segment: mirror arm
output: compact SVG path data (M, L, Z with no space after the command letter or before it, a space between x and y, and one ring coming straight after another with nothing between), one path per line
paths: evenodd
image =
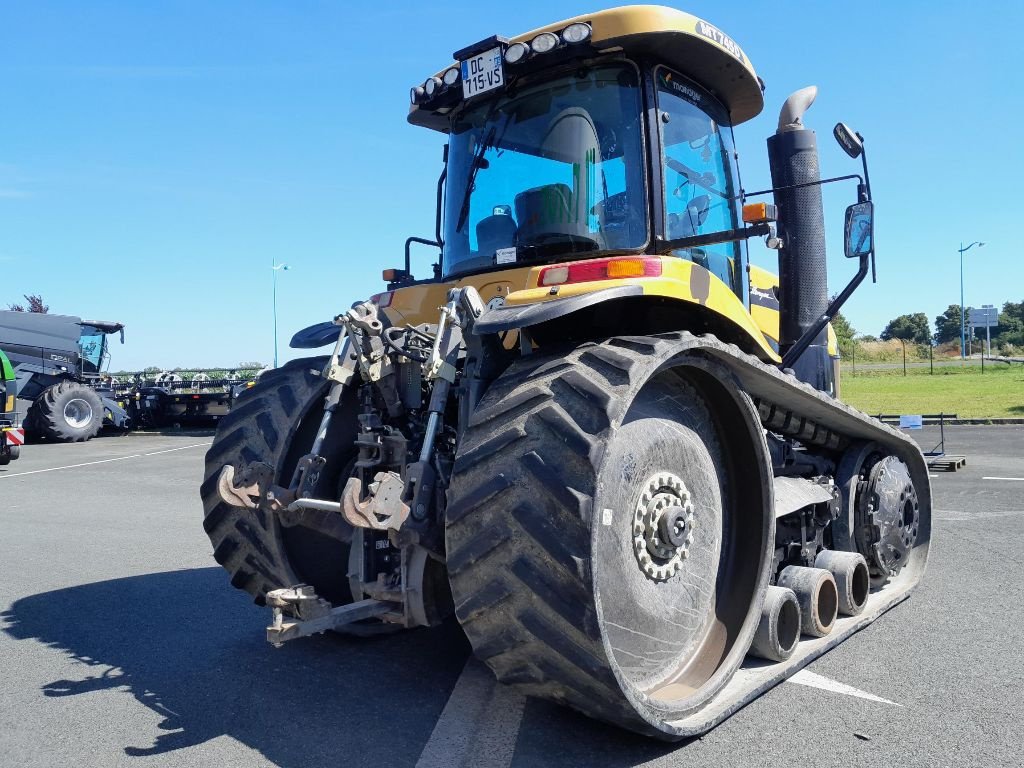
M416 243L435 247L443 249L442 228L442 213L444 189L447 173L447 165L449 154L449 144L444 144L443 149L443 168L438 178L436 190L435 235L435 241L417 237L410 237L406 240L404 250L404 280L413 280L411 268L411 244ZM434 278L439 278L440 263L434 265Z
M864 178L863 185L863 192L865 196L862 202L871 200L870 185L866 157L866 151L863 147L863 137L858 132L857 136L862 141L862 148L861 155Z
M866 151L863 146L863 136L856 134L862 143L861 155L864 177L863 183L858 185L858 197L860 202L869 202L871 199L870 185L866 157ZM873 247L870 255L871 267L872 283L877 283L875 256L876 255Z
M436 201L435 230L435 239L438 244L443 244L442 231L442 215L444 187L447 174L447 165L449 154L449 145L446 143L443 150L443 162L444 166L437 182Z
M858 174L852 174L818 181L778 187L749 193L745 192L740 193L741 201L745 201L747 198L775 193L784 190L797 189L812 186L818 186L830 183L856 179L860 185L864 185L864 179Z
M857 273L839 295L829 304L824 313L793 345L784 355L782 361L782 369L791 368L810 344L835 316L867 275L869 255L866 254L860 257L860 265ZM874 251L872 250L870 257L872 264Z
M661 241L655 245L654 252L658 254L663 254L676 249L689 248L748 239L757 236L767 236L772 234L772 228L770 223L761 223L742 228L717 232L694 236Z
M411 279L411 259L410 248L412 243L416 243L441 248L440 242L417 237L408 237L405 243L405 265L404 270L407 276Z

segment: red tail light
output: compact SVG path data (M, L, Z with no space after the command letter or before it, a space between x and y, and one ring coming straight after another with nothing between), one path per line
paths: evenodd
M565 284L637 277L657 277L662 275L662 260L657 257L619 257L615 258L587 260L563 265L547 267L540 272L539 286L553 286Z

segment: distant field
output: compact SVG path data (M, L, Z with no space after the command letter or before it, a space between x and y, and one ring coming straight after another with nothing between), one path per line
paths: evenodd
M1009 366L996 364L986 367L983 375L979 366L936 368L934 375L930 375L927 368L908 370L908 376L903 376L901 369L852 374L844 366L841 385L842 400L869 414L907 414L954 413L963 418L993 418L1024 417L1024 365Z

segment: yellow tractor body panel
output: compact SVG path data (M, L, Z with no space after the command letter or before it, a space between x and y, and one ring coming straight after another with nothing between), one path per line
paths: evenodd
M751 264L749 268L750 296L750 312L752 320L768 340L775 350L778 350L780 317L777 290L779 283L778 276L769 271Z
M749 268L751 294L750 309L752 320L777 350L778 344L780 317L777 293L779 279L777 275L753 264ZM827 352L833 358L838 358L840 354L837 338L833 327L830 323L827 327Z
M590 42L599 55L617 53L632 57L650 57L690 77L712 92L728 108L734 125L747 121L761 112L764 103L761 83L750 61L739 45L715 26L695 16L673 8L654 5L633 5L585 14L527 32L510 38L510 42L528 42L543 32L557 33L572 23L583 22L590 24L592 31ZM408 118L409 122L443 131L448 127L447 116L434 114L417 106L412 106ZM436 74L442 76L448 66Z
M397 289L392 292L390 301L383 310L385 315L393 325L415 325L437 322L439 308L446 304L449 290L469 286L475 287L486 304L498 297L505 298L512 292L525 288L529 270L525 268L514 269L488 272L442 282L417 284Z
M779 362L780 358L765 338L765 331L757 325L737 295L719 278L701 266L685 259L661 255L662 275L655 277L635 277L564 284L557 286L557 292L552 293L553 286L540 286L542 271L564 264L545 265L486 273L448 282L410 286L394 291L385 312L392 323L415 324L436 322L437 308L444 305L448 289L471 285L478 289L485 303L499 297L511 305L525 305L557 300L616 287L634 285L642 287L644 297L674 300L698 305L715 313L743 331L750 340L749 351L766 361ZM775 323L777 330L778 314L776 310Z

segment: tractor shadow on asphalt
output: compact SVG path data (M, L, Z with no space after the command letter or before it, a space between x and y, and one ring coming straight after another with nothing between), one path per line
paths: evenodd
M170 752L228 735L286 768L344 764L364 766L414 765L427 742L468 657L469 645L453 620L433 630L418 630L373 638L352 638L331 634L298 641L275 650L264 640L269 611L255 607L246 595L230 588L220 567L156 573L72 587L22 598L0 617L0 629L15 640L34 640L64 652L83 665L79 678L54 680L43 687L44 696L56 698L105 691L125 691L163 718L154 741L124 745L124 755L140 757ZM513 765L632 765L665 755L680 746L660 743L591 720L546 702L528 700Z
M278 765L289 767L350 764L389 766L416 763L466 659L468 645L455 624L431 630L366 639L326 635L273 649L264 639L269 610L256 608L246 595L231 589L220 567L158 573L83 585L22 598L1 616L3 631L15 639L33 639L69 654L83 665L80 679L55 680L42 687L46 697L61 697L101 691L126 691L163 718L154 742L124 745L127 756L159 755L227 735L256 750Z

